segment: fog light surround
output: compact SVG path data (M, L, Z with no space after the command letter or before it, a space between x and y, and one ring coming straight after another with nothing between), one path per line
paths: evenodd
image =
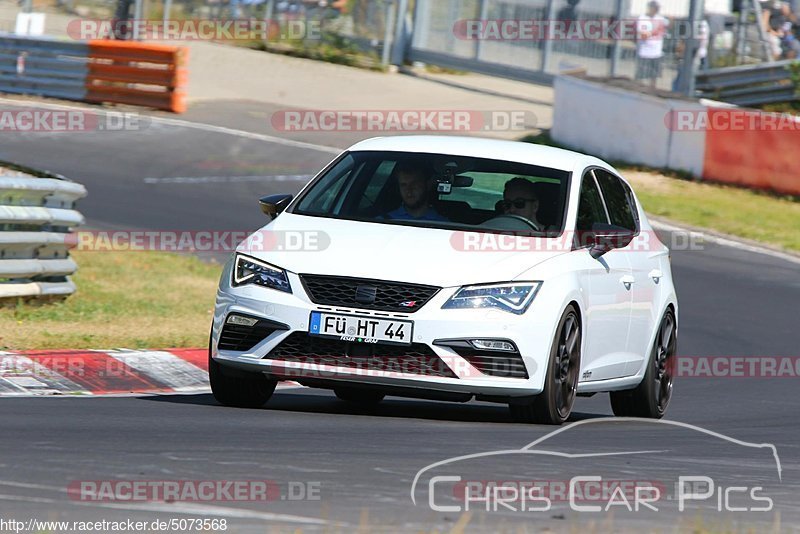
M227 317L226 322L227 324L231 324L250 327L254 326L258 321L258 319L241 315L235 314L231 314Z
M517 352L515 345L509 341L497 339L471 339L470 344L477 349L481 350L485 350L505 352Z

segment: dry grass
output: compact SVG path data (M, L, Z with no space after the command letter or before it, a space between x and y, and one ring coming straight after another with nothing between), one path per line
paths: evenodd
M72 255L80 267L73 279L78 287L77 293L65 301L43 305L18 304L14 307L0 309L0 349L13 350L59 348L158 348L201 347L207 344L220 265L203 263L196 258L161 252L77 252Z

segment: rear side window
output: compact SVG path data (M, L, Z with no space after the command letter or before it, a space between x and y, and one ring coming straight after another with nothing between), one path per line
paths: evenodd
M627 186L620 179L608 172L601 169L595 169L594 171L601 188L602 192L611 222L614 225L634 232L637 231L637 219L632 194Z
M579 207L576 228L577 231L591 231L595 224L608 224L608 221L602 199L591 171L587 171L583 177L579 202Z

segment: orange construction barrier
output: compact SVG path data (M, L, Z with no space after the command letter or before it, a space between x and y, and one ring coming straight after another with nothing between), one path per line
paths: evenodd
M143 106L180 113L186 112L186 100L185 87L188 76L187 70L188 50L184 47L144 43L132 41L92 40L89 44L89 68L86 81L87 101L100 103L105 102Z
M708 108L709 124L723 125L718 128L709 128L706 133L706 140L703 177L711 180L769 190L794 195L800 195L800 163L797 158L800 147L800 121L787 116L737 108Z

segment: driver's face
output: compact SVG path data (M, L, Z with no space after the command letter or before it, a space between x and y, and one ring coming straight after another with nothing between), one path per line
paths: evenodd
M504 201L506 201L506 213L521 216L533 222L537 221L536 216L539 207L539 203L538 199L522 188L514 187L509 187L504 192Z
M425 177L422 173L408 172L401 172L398 176L398 183L401 197L404 204L407 208L416 209L428 203L428 197Z

